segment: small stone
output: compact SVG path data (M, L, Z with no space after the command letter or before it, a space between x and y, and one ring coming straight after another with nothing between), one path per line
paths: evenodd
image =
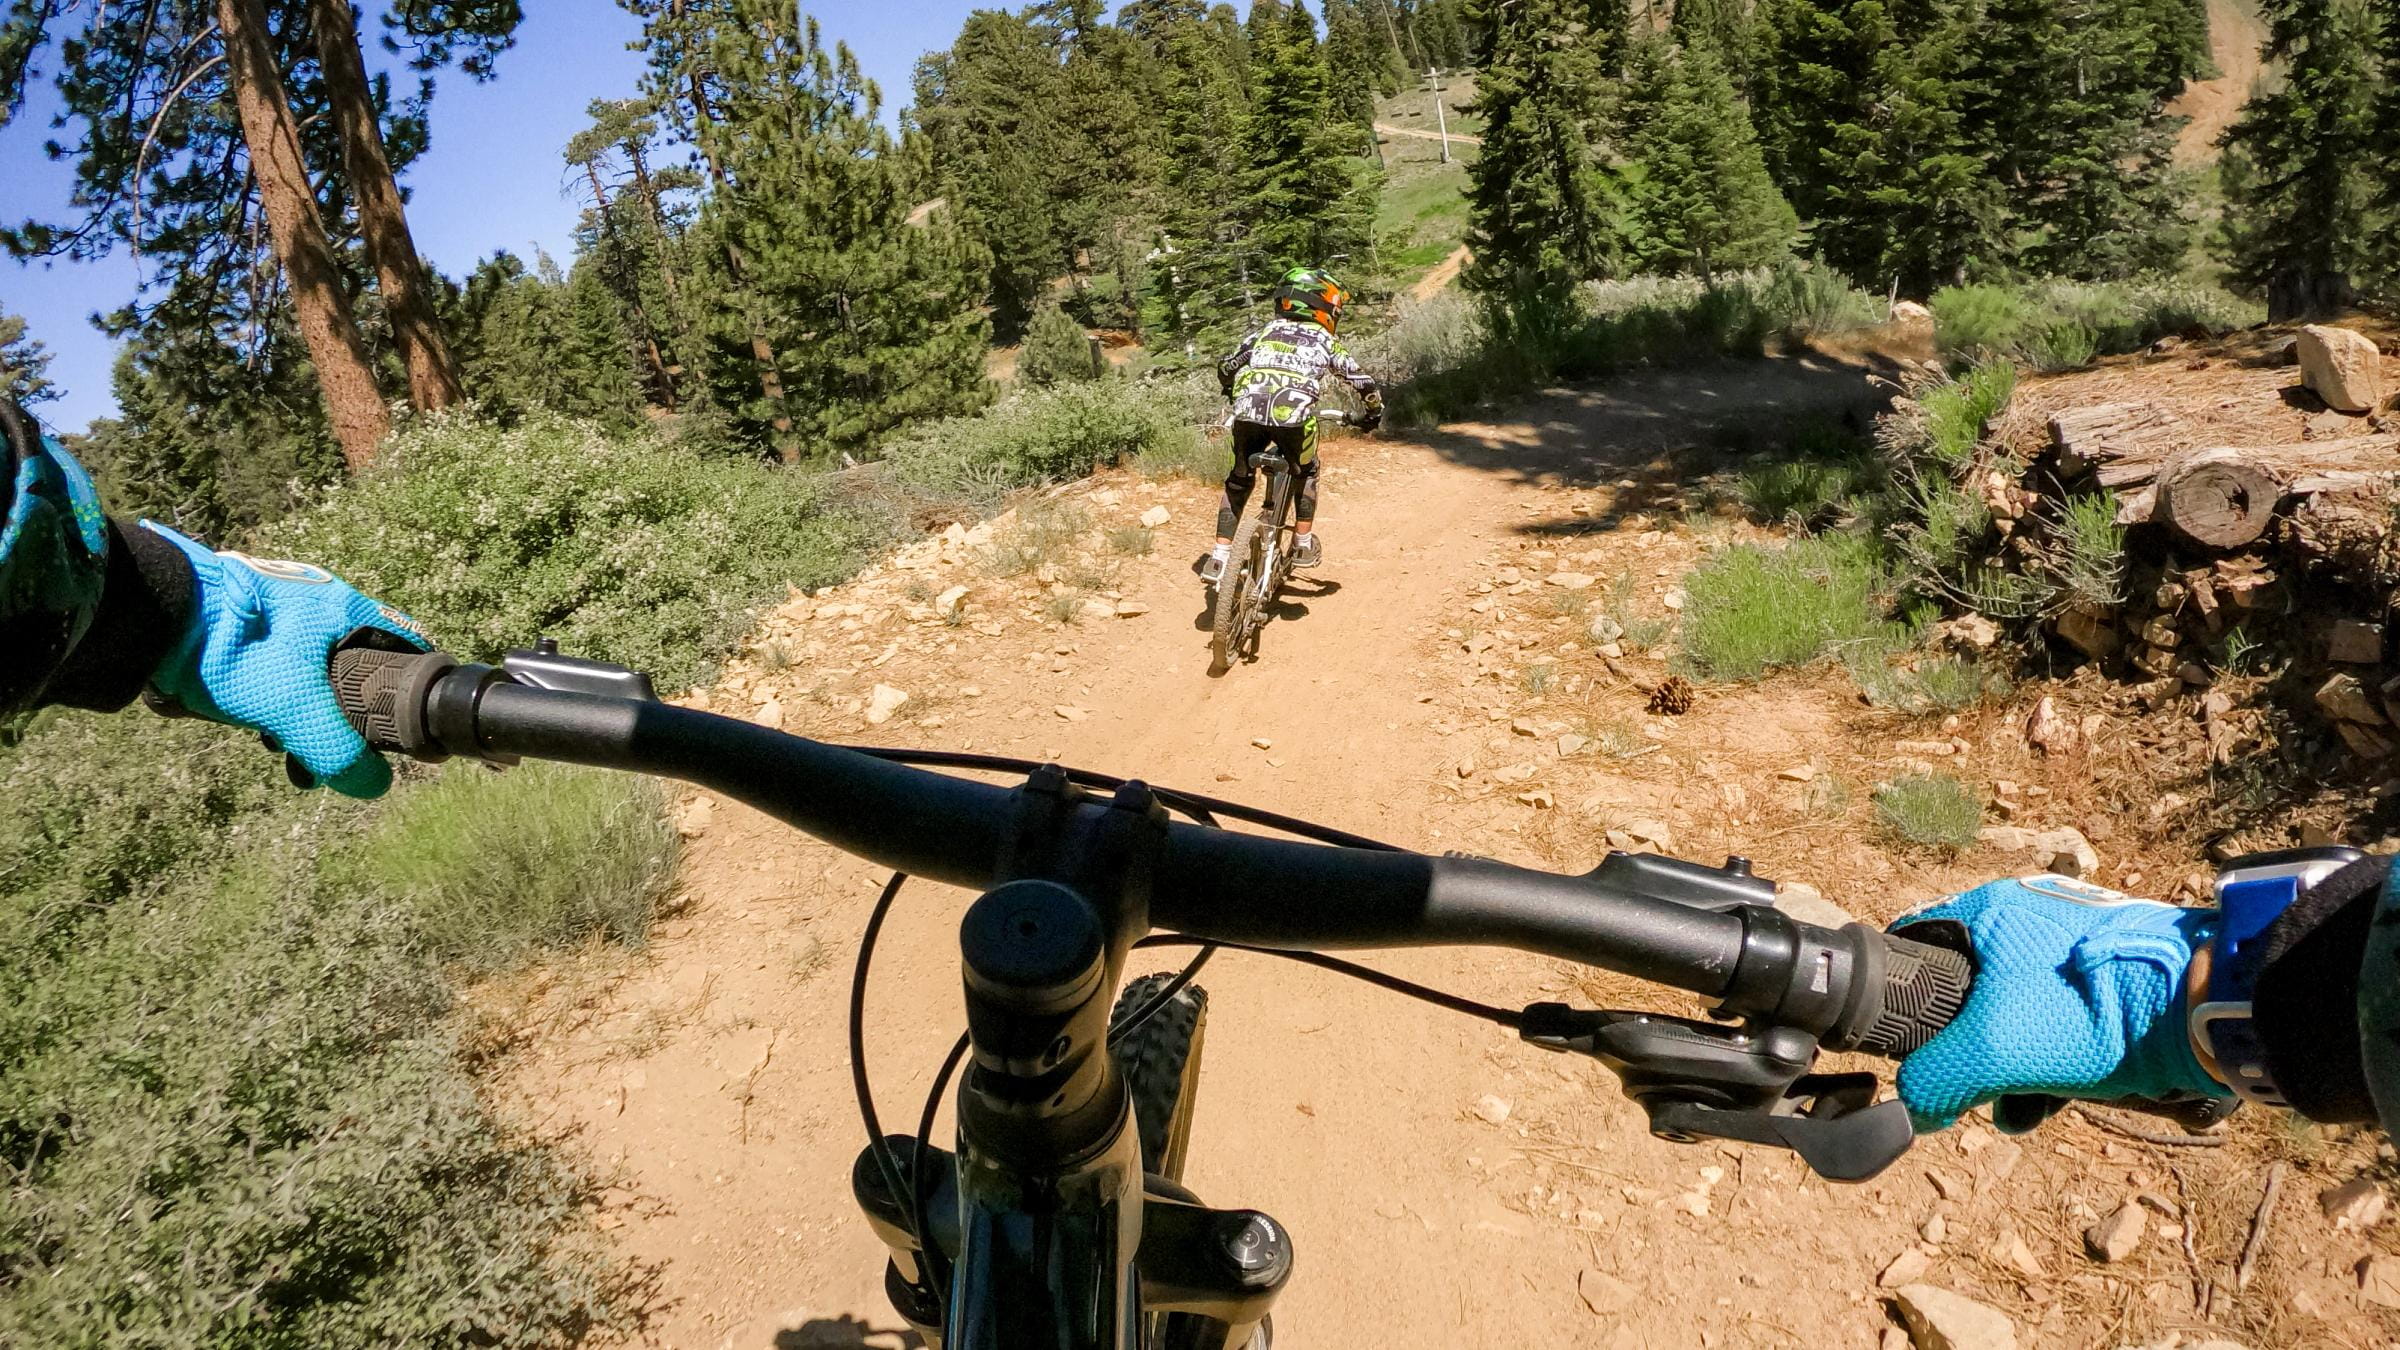
M2384 759L2393 753L2394 744L2389 737L2371 728L2345 721L2335 723L2337 732L2354 754L2367 759Z
M1492 770L1492 776L1495 780L1508 783L1523 782L1532 778L1537 771L1537 766L1531 762L1520 762Z
M1894 1298L1916 1350L2015 1350L2017 1342L2013 1322L1999 1310L1939 1287L1914 1283L1895 1290Z
M1262 737L1256 737L1250 742L1254 747L1263 750L1271 749L1274 744L1272 738Z
M1473 759L1463 759L1454 766L1454 770L1457 776L1462 779L1470 778L1477 772L1477 765Z
M2367 1301L2388 1308L2400 1309L2400 1257L2378 1254L2364 1258L2357 1264L2356 1271L2362 1297Z
M1557 750L1561 757L1572 756L1585 748L1591 743L1588 738L1574 733L1566 733L1558 737Z
M677 822L678 833L685 839L697 838L709 829L713 821L713 798L699 797L687 804L679 815Z
M958 691L962 697L973 698L981 697L983 692L979 685L964 685Z
M1593 617L1588 626L1588 635L1594 643L1603 645L1617 642L1623 635L1623 628L1620 622L1612 617L1602 614Z
M1475 1114L1489 1124L1498 1125L1506 1122L1511 1114L1511 1105L1507 1100L1492 1094L1486 1094L1478 1099L1473 1108Z
M1779 885L1776 898L1776 907L1798 921L1830 929L1840 929L1855 921L1855 917L1839 905L1825 897L1816 887L1804 882L1786 882Z
M1556 572L1545 578L1547 584L1570 590L1580 590L1587 589L1595 583L1596 578L1588 574L1573 572Z
M2320 1209L2335 1230L2371 1228L2384 1217L2387 1206L2387 1195L2373 1178L2363 1176L2323 1191L2319 1197Z
M1078 614L1080 620L1104 620L1115 617L1115 606L1109 601L1096 597L1087 597L1081 603Z
M1612 1316L1622 1312L1633 1304L1637 1292L1633 1286L1596 1269L1586 1268L1578 1275L1578 1293L1589 1310L1598 1316Z
M2326 657L2329 661L2348 664L2375 664L2381 661L2383 642L2382 624L2342 618L2333 624L2328 633Z
M1882 1329L1877 1350L1911 1350L1911 1343L1907 1332L1899 1327L1887 1326Z
M1997 644L2001 636L2001 629L1997 623L1979 614L1969 613L1960 616L1941 626L1942 635L1956 648L1970 652L1986 652Z
M1926 1243L1937 1246L1943 1242L1947 1234L1947 1220L1941 1212L1937 1211L1927 1217L1920 1226L1920 1235Z
M2329 677L2315 692L2315 702L2322 712L2338 721L2374 726L2386 724L2384 718L2356 676L2343 672L2337 672Z
M2138 1202L2129 1200L2086 1230L2084 1238L2086 1252L2092 1259L2104 1263L2120 1262L2138 1248L2147 1225L2147 1213Z
M1816 767L1807 763L1786 768L1778 772L1777 776L1780 780L1803 783L1812 781L1817 775Z
M1878 1285L1885 1288L1893 1288L1917 1282L1931 1268L1931 1258L1922 1248L1913 1245L1904 1249L1888 1263L1879 1274L1877 1280Z
M2162 616L2152 620L2142 629L2141 637L2144 642L2156 648L2171 650L2179 646L2183 636L2170 620Z
M964 585L954 585L936 597L935 608L937 613L944 616L954 615L960 612L968 593L968 588Z
M2048 1272L2038 1256L2020 1234L2011 1231L2003 1241L1995 1245L1993 1256L2029 1280L2040 1280L2046 1278Z
M2061 614L2053 623L2053 632L2092 660L2103 660L2115 652L2121 644L2121 639L2111 620L2080 609L2074 609Z
M1671 831L1662 821L1643 819L1625 823L1622 827L1623 833L1638 844L1646 844L1663 853L1673 851L1673 839Z
M2206 687L2212 682L2213 677L2208 669L2198 662L2186 661L2177 664L2176 677L2185 685L2194 688Z
M2038 834L2034 841L2034 854L2048 872L2073 878L2091 878L2099 873L2101 861L2095 849L2082 833L2072 827L2061 827Z
M1141 513L1137 520L1143 527L1156 528L1167 524L1171 518L1171 513L1165 505L1153 505Z
M1517 794L1516 801L1537 809L1552 809L1555 804L1554 795L1547 789L1536 789Z
M1078 706L1068 705L1055 705L1053 709L1054 715L1065 721L1074 722L1080 722L1088 718L1088 711Z
M758 705L751 719L757 725L779 730L784 727L785 711L779 700L770 698Z
M2070 753L2081 745L2080 732L2073 721L2059 712L2050 696L2044 695L2036 703L2025 724L2025 739L2030 746L2048 755L2062 755Z
M1128 618L1141 616L1150 612L1150 607L1142 602L1131 600L1119 600L1114 607L1114 615L1119 618Z
M889 685L877 684L872 688L866 711L866 721L873 726L887 723L900 707L909 701L910 695L905 691Z
M1679 612L1684 606L1686 598L1685 594L1681 589L1667 591L1661 598L1661 606L1670 611Z
M1539 728L1529 719L1519 717L1512 720L1510 724L1511 731L1517 735L1531 737L1539 735Z

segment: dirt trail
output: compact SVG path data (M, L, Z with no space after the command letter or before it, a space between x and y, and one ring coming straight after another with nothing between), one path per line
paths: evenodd
M1550 592L1517 565L1627 577L1626 602L1656 615L1704 544L1680 526L1679 483L1656 455L1749 422L1857 414L1872 393L1858 368L1793 360L1635 377L1413 441L1330 445L1325 502L1329 562L1296 586L1257 663L1210 680L1191 558L1205 542L1208 490L1119 479L1072 492L1097 526L1124 526L1154 504L1171 512L1153 556L1125 559L1111 589L1133 617L1050 623L1031 588L978 575L965 548L914 556L770 618L762 642L781 649L712 693L713 707L831 739L936 745L1041 757L1192 787L1426 849L1463 848L1525 862L1590 866L1605 827L1639 813L1677 821L1686 857L1735 841L1879 918L1972 874L1883 857L1853 828L1771 801L1777 769L1891 752L1844 727L1856 700L1810 685L1709 696L1689 717L1644 729L1658 752L1589 770L1520 733L1516 690L1461 627L1538 609ZM2125 1314L2082 1286L2061 1299L1993 1275L1983 1249L2023 1228L2052 1270L2074 1262L2074 1206L2113 1205L2142 1160L2101 1163L2091 1131L2063 1158L1971 1128L1930 1141L1875 1185L1837 1189L1807 1178L1788 1154L1654 1141L1601 1068L1517 1045L1502 1032L1303 967L1235 954L1218 958L1190 1183L1209 1201L1266 1208L1294 1232L1298 1271L1276 1314L1278 1346L1872 1346L1887 1324L1875 1274L1945 1211L1960 1236L1933 1250L1934 1279L1992 1297L2011 1291L2032 1344L2092 1344ZM846 1178L861 1142L842 1036L847 977L880 875L725 801L689 808L686 904L631 965L555 979L523 1016L531 1030L511 1084L533 1123L564 1130L626 1184L601 1224L661 1273L656 1344L755 1350L900 1345L880 1284L884 1254L852 1207ZM886 1129L911 1130L933 1069L959 1025L955 928L968 896L922 884L903 895L876 954L867 1051ZM1624 996L1556 962L1502 953L1414 952L1372 956L1371 964L1500 1003ZM1577 672L1562 686L1633 725L1642 696ZM972 587L966 625L910 621L910 609L955 581ZM1559 809L1527 808L1495 766L1522 754ZM912 695L889 724L867 729L858 709L876 683Z
M1378 121L1374 125L1376 131L1386 134L1437 141L1444 139L1443 132L1404 127ZM1446 137L1450 141L1479 146L1483 143L1481 137L1459 132L1449 132Z
M2213 162L2218 154L2217 139L2236 120L2260 71L2260 49L2267 32L2251 0L2207 0L2211 57L2219 73L2217 78L2191 84L2168 108L2169 113L2190 119L2177 136L2175 162L2186 167Z
M1428 299L1446 288L1458 277L1471 256L1471 251L1466 245L1460 245L1408 289L1411 297L1420 301Z

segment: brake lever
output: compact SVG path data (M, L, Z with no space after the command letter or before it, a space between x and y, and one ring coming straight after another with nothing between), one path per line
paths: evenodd
M1618 1075L1626 1096L1644 1108L1653 1135L1680 1143L1713 1137L1790 1149L1819 1176L1838 1181L1864 1181L1877 1175L1906 1152L1914 1136L1904 1107L1897 1100L1875 1101L1879 1081L1871 1073L1810 1074L1819 1047L1811 1034L1786 1027L1732 1027L1655 1014L1577 1009L1559 1003L1536 1003L1523 1010L1520 1035L1532 1045L1594 1057Z

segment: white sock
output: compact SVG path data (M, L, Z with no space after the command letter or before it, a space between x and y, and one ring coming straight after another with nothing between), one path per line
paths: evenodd
M1213 544L1210 556L1221 561L1228 560L1230 555L1230 541Z

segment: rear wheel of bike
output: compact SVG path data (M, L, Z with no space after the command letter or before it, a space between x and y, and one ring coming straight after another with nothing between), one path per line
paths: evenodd
M1111 1038L1109 1050L1131 1094L1145 1169L1173 1180L1180 1180L1185 1162L1198 1081L1207 1001L1206 992L1197 985L1186 985L1166 1004L1125 1035ZM1119 996L1112 1015L1112 1023L1128 1017L1150 1003L1175 977L1163 972L1134 979Z
M1253 510L1242 519L1233 538L1225 568L1219 580L1212 621L1210 674L1223 674L1241 652L1251 627L1264 537L1262 513Z

